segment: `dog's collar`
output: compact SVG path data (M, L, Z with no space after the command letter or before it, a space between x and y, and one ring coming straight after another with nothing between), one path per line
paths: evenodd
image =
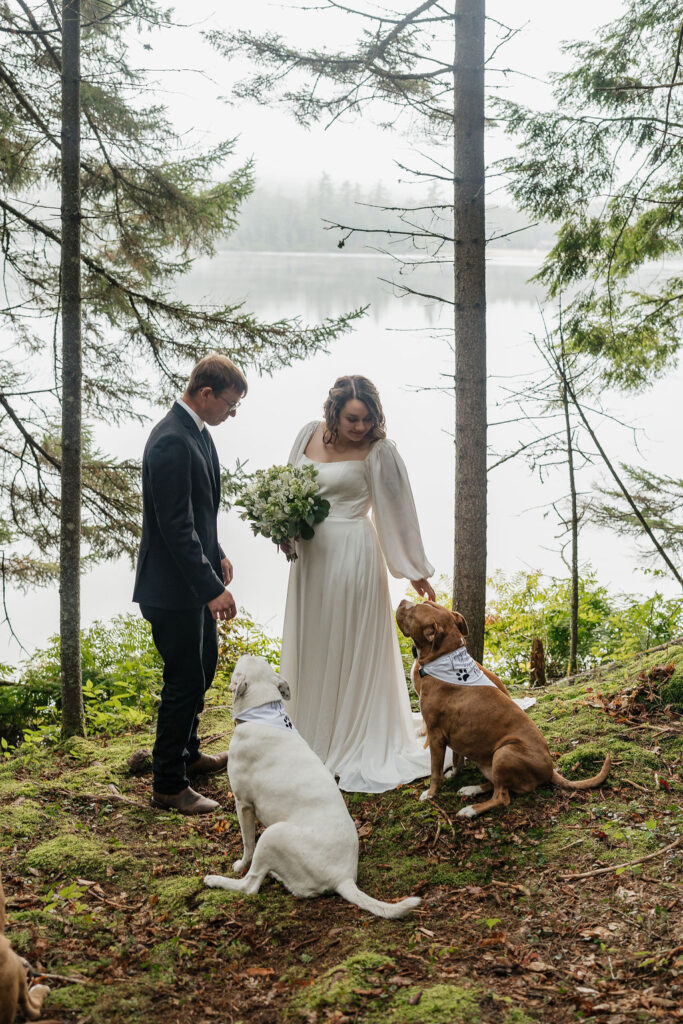
M412 647L412 654L413 658L417 661L418 657L418 651L416 646L413 642ZM418 667L418 673L420 677L425 677L427 674L423 667Z
M417 647L413 642L411 650L413 658L417 661L419 653ZM418 673L421 678L423 678L429 674L421 665L418 669ZM464 644L461 648L455 649L457 650L464 649Z
M429 676L454 685L469 686L487 686L496 688L494 683L489 680L463 645L455 650L439 657L428 663L427 668L421 667L417 670L421 677Z
M297 733L296 729L285 711L282 700L269 702L247 709L233 715L236 726L246 722L252 722L285 729Z

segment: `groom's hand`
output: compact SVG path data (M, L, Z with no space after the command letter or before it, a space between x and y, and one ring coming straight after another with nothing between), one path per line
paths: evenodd
M229 586L233 578L233 568L232 564L228 558L226 557L221 559L221 564L224 586Z
M209 602L207 606L212 615L215 620L230 620L236 616L236 604L230 592L226 589L220 594Z

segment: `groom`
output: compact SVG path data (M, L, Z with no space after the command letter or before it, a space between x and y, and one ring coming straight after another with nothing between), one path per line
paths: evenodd
M216 619L232 619L236 613L235 602L228 588L234 572L217 539L217 516L220 500L220 468L217 453L206 425L216 426L235 416L240 401L247 391L246 378L226 356L210 355L198 362L192 372L184 394L152 431L144 451L142 468L143 520L133 599L140 604L141 614L150 622L154 641L163 661L163 684L153 756L153 806L191 815L209 813L220 805L192 790L187 775L210 774L226 768L227 753L216 755L200 754L197 730L205 693L214 678L218 654Z

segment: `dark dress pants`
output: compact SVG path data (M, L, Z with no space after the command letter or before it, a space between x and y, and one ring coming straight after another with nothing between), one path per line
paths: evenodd
M204 707L204 695L214 678L218 656L218 650L216 622L206 606L196 609L170 610L141 604L141 614L150 622L155 645L163 661L163 685L157 721L156 741L153 750L154 791L166 795L176 794L189 785L186 766L199 758L198 717Z

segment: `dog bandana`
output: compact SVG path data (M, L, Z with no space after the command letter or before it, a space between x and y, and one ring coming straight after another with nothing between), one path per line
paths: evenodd
M418 670L421 677L428 675L438 679L455 685L476 686L492 686L496 688L494 683L487 678L464 646L454 651L443 655Z
M285 711L282 699L266 703L262 705L246 709L234 716L236 723L245 722L255 722L279 728L284 728L294 733L298 733L291 720Z

